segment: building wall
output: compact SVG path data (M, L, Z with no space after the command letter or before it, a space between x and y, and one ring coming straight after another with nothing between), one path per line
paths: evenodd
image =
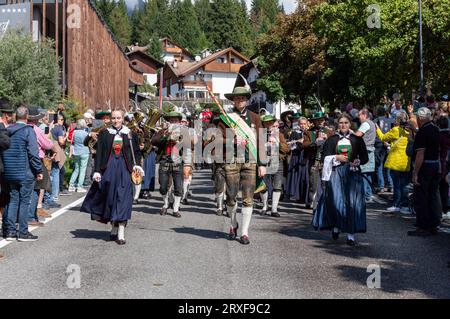
M213 73L212 81L213 85L213 92L215 93L219 93L220 95L220 99L225 99L225 98L224 94L232 92L234 88L235 80L236 82L237 73Z
M143 84L143 75L131 69L129 63L123 52L113 40L111 35L102 23L94 10L86 0L68 0L67 5L78 5L81 9L81 19L80 28L67 28L67 77L68 94L73 96L86 106L92 108L129 108L129 81L139 84Z
M156 74L154 74L144 73L144 78L146 82L147 83L151 85L156 85L157 83L158 78L157 80L158 75Z

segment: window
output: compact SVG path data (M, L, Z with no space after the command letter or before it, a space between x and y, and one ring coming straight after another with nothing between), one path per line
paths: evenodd
M222 63L220 64L225 63L226 63L225 60L225 58L217 58L216 61L218 63Z
M212 81L212 74L202 74L204 75L199 76L201 75L195 75L195 81L201 81L203 76L203 78L204 80L208 82L208 81Z
M201 91L197 91L196 94L197 92L196 96L197 95L196 97L199 99L205 99L205 95L206 97L205 93L207 92Z
M235 58L231 58L231 63L235 64L233 63L235 63Z
M190 91L186 92L188 93L188 98L191 99L195 99L195 91Z

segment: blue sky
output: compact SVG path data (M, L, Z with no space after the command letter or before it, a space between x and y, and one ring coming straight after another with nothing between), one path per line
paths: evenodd
M294 11L297 5L297 0L280 0L281 3L283 3L286 13L290 13ZM129 7L133 8L137 2L139 0L126 0L127 3ZM246 1L249 8L252 0L244 0Z

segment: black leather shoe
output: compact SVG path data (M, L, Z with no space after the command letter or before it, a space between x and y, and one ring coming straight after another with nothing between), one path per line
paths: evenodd
M260 216L265 216L267 214L267 210L265 209L261 209L260 214L262 215Z
M237 233L239 226L238 224L236 228L231 227L229 232L228 239L231 240L235 240L237 236Z
M110 241L117 241L118 239L118 235L110 235Z
M221 209L217 209L216 214L218 216L222 216L223 214L223 210Z
M120 239L116 240L116 243L119 245L125 245L126 243L126 241L121 239L119 240Z
M160 215L162 215L163 216L167 214L167 208L163 208L165 207L161 208Z
M175 212L174 211L173 216L177 218L181 218L181 214L179 212Z
M332 232L332 239L334 240L338 240L339 238L339 232Z
M136 198L133 202L133 204L137 205L138 203L139 205L139 200L137 199Z
M188 198L184 198L182 201L183 206L184 205L188 205L189 203L187 199Z
M347 245L352 246L356 246L356 242L353 240L347 239Z
M271 215L273 217L281 217L279 213L277 212L272 212Z
M307 209L311 209L311 205L310 204L306 204L305 207Z
M241 236L240 239L240 243L244 245L246 245L250 244L250 242L248 236L244 235L245 236Z

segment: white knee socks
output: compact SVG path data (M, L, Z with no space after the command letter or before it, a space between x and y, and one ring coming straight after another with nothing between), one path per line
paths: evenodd
M190 184L189 179L184 179L183 184L183 199L187 198L188 192L189 182Z
M116 227L114 223L112 224L111 235L116 236L118 233L118 227L117 225Z
M231 218L231 226L234 228L238 227L237 226L237 220L236 216L237 206L237 201L234 206L228 206L227 204L227 211L229 214Z
M135 190L134 196L134 200L137 200L139 197L142 186L142 184L138 184L140 185L134 185L134 192Z
M250 221L251 221L253 207L242 207L243 222L242 223L242 236L247 235L248 237L248 230L250 225Z
M274 191L272 194L272 213L276 213L277 211L278 206L281 195L281 192L277 191Z
M268 209L268 200L269 194L267 191L263 193L261 193L261 197L263 204L263 211L267 211Z
M175 196L174 199L173 212L175 213L179 211L180 204L181 200L181 197L179 196Z
M221 194L216 194L216 199L217 209L223 210L223 203L224 197L224 193L219 193Z
M164 199L164 203L163 208L168 208L169 206L169 193L168 193L163 197Z
M124 234L125 232L125 223L119 223L118 230L118 239L121 240L125 240Z

